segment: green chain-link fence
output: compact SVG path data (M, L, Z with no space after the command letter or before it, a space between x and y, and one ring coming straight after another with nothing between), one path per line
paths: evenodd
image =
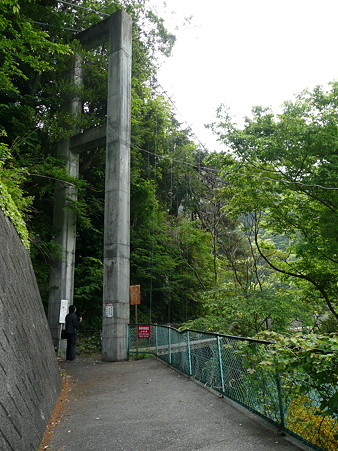
M169 326L132 324L128 326L128 346L129 354L152 354L163 360L173 367L199 381L212 389L233 400L277 426L284 431L301 440L314 449L329 451L337 451L337 432L338 418L322 415L319 407L321 401L317 393L313 392L301 396L293 391L286 375L276 373L272 370L266 370L259 364L269 359L270 342L212 333L189 330L181 332Z

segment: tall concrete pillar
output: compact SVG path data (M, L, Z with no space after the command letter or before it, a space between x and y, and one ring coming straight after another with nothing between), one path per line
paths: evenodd
M59 320L61 304L61 300L67 300L70 305L73 301L76 237L76 216L72 202L77 200L77 191L75 186L71 184L57 181L55 190L53 218L53 227L56 233L55 240L59 247L59 254L52 263L50 275L49 304L48 302L48 320L54 344L58 349L61 333L61 327ZM57 150L59 156L64 159L66 169L68 174L76 179L79 174L79 153L71 151L69 138L58 143ZM82 70L80 57L76 57L74 68L71 75L73 82L79 87L82 83ZM81 113L82 105L80 99L74 99L69 101L67 108L73 116Z
M109 27L109 68L106 143L105 205L104 242L104 267L103 300L102 345L102 358L106 361L118 361L127 359L127 325L129 321L130 249L130 138L131 66L131 17L123 11L119 11L111 16Z

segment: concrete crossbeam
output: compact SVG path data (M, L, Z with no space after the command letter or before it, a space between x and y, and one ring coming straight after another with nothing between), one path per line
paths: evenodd
M103 44L108 41L109 37L109 31L111 19L112 15L106 19L100 22L77 34L75 38L79 40L81 44L86 50L90 50L95 48Z
M105 146L106 140L106 125L101 127L96 127L75 135L70 138L69 146L71 151L76 152L80 152L97 147L101 147Z

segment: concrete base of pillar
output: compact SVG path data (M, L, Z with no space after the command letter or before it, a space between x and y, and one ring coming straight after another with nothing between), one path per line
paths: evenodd
M66 357L67 339L61 339L59 340L58 355L59 357L66 358Z

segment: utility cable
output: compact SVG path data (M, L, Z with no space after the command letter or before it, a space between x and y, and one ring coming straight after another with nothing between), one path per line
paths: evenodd
M252 174L235 173L231 172L228 172L224 175L232 175L256 178L258 179L267 180L289 184L298 185L308 187L315 187L327 190L338 190L338 188L332 187L326 187L321 185L315 184L307 184L300 182L296 181L284 180L278 180L268 177L263 177ZM162 92L166 97L171 104L182 118L184 122L187 126L193 137L195 137L198 142L205 151L208 152L208 150L204 144L200 141L198 137L192 129L181 113L178 109L174 100L170 96L161 84L156 79L157 86L161 88ZM214 168L186 162L181 160L173 159L172 157L168 157L164 155L155 154L151 152L134 145L133 147L153 155L160 158L166 158L170 160L181 164L188 165L194 168L198 167L205 170L214 172L219 173L220 171ZM94 9L71 3L64 0L57 0L57 2L63 4L76 8L82 9L87 11L96 13L104 16L109 17L110 15L106 13L98 11ZM39 22L34 22L34 23L51 27L53 26L45 23ZM75 30L67 28L63 28L69 31L76 32L80 32L79 30ZM158 15L157 11L155 10L156 14Z
M183 121L183 124L187 124L186 125L191 134L197 141L200 146L208 153L210 153L209 152L205 144L203 144L192 128L190 124L186 121L183 115L179 110L175 102L165 89L157 79L156 80L157 85L161 90L162 92L170 103L181 117Z
M46 26L50 28L58 28L58 29L60 28L54 25L43 23L44 22L33 21L34 24L42 25ZM82 31L80 30L76 30L64 27L61 28L64 30L70 31L75 33L79 33Z
M74 4L63 0L57 0L58 3L64 4L70 6L74 7L72 8L77 8L89 11L90 12L94 12L101 15L108 17L110 16L109 14L95 10L91 8L86 7L79 5Z
M203 169L214 172L218 172L219 170L210 167L204 166L199 163L189 163L185 161L181 160L175 159L170 156L158 154L155 153L142 148L134 144L131 144L131 148L132 147L139 150L143 152L145 152L158 158L166 159L171 161L177 163L185 165L190 166L193 168L197 168Z
M189 123L185 119L181 113L178 109L175 102L161 84L160 84L156 78L156 84L160 87L162 92L166 97L169 102L170 102L177 112L183 119L183 123L187 125L188 129L193 137L197 140L198 144L207 152L209 152L205 145L201 141L193 130ZM71 6L74 8L78 8L99 14L108 17L111 15L98 11L94 9L71 3L64 0L57 0L59 3ZM159 16L159 14L153 5L149 4L150 8L154 11L157 16ZM70 31L79 32L79 31L68 29ZM46 25L48 24L43 24Z
M295 181L282 179L275 179L271 177L260 176L253 174L248 174L233 172L223 172L223 175L233 175L239 177L254 178L262 180L266 180L281 183L296 185L302 186L310 188L320 188L320 189L337 191L338 188L334 187L327 187L322 185L316 184L307 184L299 181ZM162 158L181 164L208 171L216 173L221 173L221 170L214 168L192 163L189 163L181 160L175 159L169 156L157 154L154 153L141 148L135 145L131 146L152 155L156 155L157 158ZM260 170L265 170L262 168L257 168Z

